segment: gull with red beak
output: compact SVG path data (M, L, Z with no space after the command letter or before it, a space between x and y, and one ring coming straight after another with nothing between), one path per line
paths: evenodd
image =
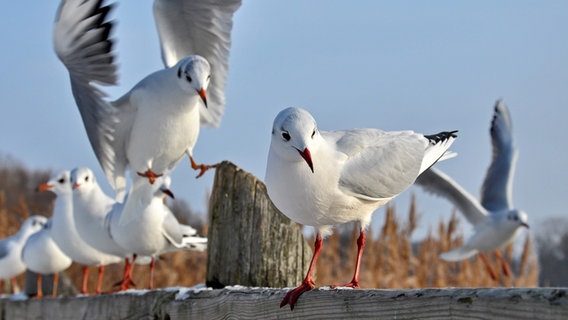
M56 53L70 73L71 87L92 147L106 176L116 192L116 198L121 201L125 194L126 183L125 172L129 167L133 175L145 177L151 183L164 174L168 174L185 155L189 157L192 169L200 170L199 177L215 165L196 164L192 152L197 140L201 125L219 126L225 105L224 90L227 75L233 14L241 4L240 0L219 1L203 0L198 1L158 0L154 1L154 15L159 35L165 68L148 75L121 97L114 101L108 101L105 94L98 85L117 85L116 53L113 49L114 40L110 36L115 23L107 18L112 7L101 0L63 0L57 12L53 40Z
M478 253L493 279L497 280L497 276L484 253L493 251L500 263L504 274L508 276L511 272L507 262L502 257L498 249L503 247L515 238L522 228L529 228L527 221L528 217L525 212L514 208L512 200L512 187L516 162L518 155L512 133L512 118L503 100L498 100L494 108L494 113L490 131L492 143L492 161L486 173L481 192L481 200L479 201L450 177L441 171L433 168L423 173L417 180L417 184L423 186L428 191L448 199L464 216L474 227L474 232L462 247L441 254L441 258L448 261L457 261L466 259Z
M456 137L455 132L443 132L433 135L423 135L409 131L387 132L376 129L358 129L338 131L320 131L312 115L305 110L297 108L287 108L280 112L274 120L265 181L269 196L279 210L295 222L315 227L316 233L315 249L306 277L300 286L288 292L281 302L281 307L288 304L293 309L299 296L315 287L312 276L323 242L323 237L330 234L334 225L355 221L360 223L360 235L357 242L358 248L353 279L344 286L359 288L359 271L365 240L365 229L369 224L373 212L413 184L418 175L438 161L453 156L446 152Z

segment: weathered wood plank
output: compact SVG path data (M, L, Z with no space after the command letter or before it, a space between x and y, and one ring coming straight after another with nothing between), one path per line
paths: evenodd
M304 239L299 227L278 211L269 199L264 184L250 173L242 170L226 160L220 164L216 171L210 203L210 219L208 235L208 253L206 282L208 286L219 288L229 285L240 285L257 287L291 287L301 282L309 265L311 254L311 249Z
M294 311L290 311L288 307L279 308L280 301L287 290L266 288L230 287L225 289L195 291L182 288L92 296L68 298L13 301L5 298L0 300L0 319L214 319L343 319L350 318L373 319L528 319L568 319L568 288L470 288L387 290L318 289L305 293L298 302Z

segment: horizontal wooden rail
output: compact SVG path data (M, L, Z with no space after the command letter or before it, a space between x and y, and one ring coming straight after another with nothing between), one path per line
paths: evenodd
M288 307L280 308L279 304L287 289L255 288L236 286L217 290L206 289L172 288L150 291L133 291L95 296L89 296L19 300L12 298L0 298L0 319L186 319L364 319L514 319L568 319L568 288L464 288L400 290L364 289L358 290L321 288L302 294L293 312Z

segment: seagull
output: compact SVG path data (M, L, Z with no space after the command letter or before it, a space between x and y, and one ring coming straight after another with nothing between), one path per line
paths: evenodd
M18 231L18 232L6 238L0 240L0 279L9 279L11 283L12 292L13 294L16 286L16 276L22 273L26 270L26 266L21 257L22 248L30 236L42 229L47 222L47 218L37 215L33 215L26 219Z
M125 272L131 268L131 262L133 259L133 254L116 243L108 231L106 222L115 211L121 211L124 205L116 201L104 193L100 187L92 170L86 167L72 169L70 178L73 191L73 214L76 227L78 232L86 243L96 249L107 254L118 256L123 258L125 262ZM129 285L133 284L132 279L122 279L121 286L121 290L127 290ZM151 263L151 257L140 257L135 261L139 264L146 264Z
M52 218L52 238L62 251L76 263L83 265L83 280L81 293L87 293L88 266L99 266L99 271L96 292L97 294L101 292L102 279L105 265L122 262L122 258L118 256L106 254L92 247L85 242L76 227L73 215L73 209L72 188L70 180L70 172L66 170L56 175L46 183L40 185L38 189L41 191L45 191L49 190L57 195L54 211Z
M119 211L114 211L107 221L107 226L113 239L121 246L134 254L134 261L138 255L153 257L163 253L180 250L187 250L204 251L207 246L207 238L197 236L197 231L190 226L179 223L168 207L163 203L166 196L173 198L173 193L168 189L171 182L170 176L159 177L160 182L153 185L149 184L141 178L135 179L127 197L123 208ZM150 265L152 278L154 263ZM152 289L154 283L150 282L150 286Z
M323 238L331 233L334 225L355 221L360 223L360 235L357 241L358 249L354 275L350 283L343 286L358 288L360 263L365 242L365 229L369 224L373 212L413 184L417 176L438 161L454 155L446 152L455 139L457 131L443 132L433 135L423 135L408 131L387 132L376 129L358 129L338 131L319 131L312 115L304 109L296 108L288 108L281 111L274 119L265 180L269 196L279 210L292 220L300 224L313 226L316 231L315 250L306 276L301 285L287 293L281 303L281 307L289 304L292 311L299 296L306 291L312 290L315 286L312 276L323 242Z
M107 19L113 5L106 5L102 0L63 0L57 12L53 36L55 52L69 72L72 90L93 150L119 200L123 199L126 192L125 172L129 167L131 172L147 178L151 184L158 177L171 171L184 155L188 156L193 169L200 170L199 177L215 165L196 164L192 152L197 140L201 125L219 127L225 104L224 89L228 71L228 59L231 43L232 16L241 4L240 0L215 1L211 0L192 1L172 0L155 0L153 8L165 68L148 75L121 97L113 101L108 101L105 94L98 85L112 86L117 84L116 53L113 49L114 40L109 37L115 23Z
M482 260L489 266L485 252L493 251L502 266L505 275L510 275L510 269L497 250L513 240L522 228L529 228L527 212L514 208L512 198L512 187L518 151L514 143L512 132L512 119L508 109L503 100L498 100L495 105L493 118L490 131L492 144L492 161L487 171L481 190L481 200L479 201L450 177L441 171L434 168L429 169L418 178L416 183L428 191L443 197L451 201L474 227L474 233L462 247L441 254L441 258L447 261L457 261L469 258L479 253ZM493 279L497 279L495 274L490 267L487 268Z
M32 271L37 274L37 298L43 297L42 282L43 275L54 274L53 281L52 296L56 298L57 292L57 288L59 273L67 269L72 264L72 260L61 250L53 238L53 218L50 218L41 230L31 235L26 242L22 250L21 256L28 270Z

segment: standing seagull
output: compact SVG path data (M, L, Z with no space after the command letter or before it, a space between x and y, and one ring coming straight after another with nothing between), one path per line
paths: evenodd
M104 253L88 245L77 230L73 216L73 208L72 189L69 171L63 171L55 176L49 181L39 186L39 191L44 191L49 190L57 195L55 204L54 213L51 219L51 236L62 251L76 263L83 265L83 279L81 293L87 294L88 266L98 266L99 269L96 293L100 293L104 266L109 264L121 262L121 258L117 256Z
M42 280L42 276L53 274L52 298L57 296L57 288L59 277L59 273L67 269L72 264L72 260L61 250L53 238L53 220L49 219L47 223L42 230L30 236L26 242L22 250L22 259L26 265L27 269L37 274L37 298L43 297Z
M232 0L226 1L204 0L199 1L159 0L154 1L154 14L161 43L162 55L166 68L152 73L143 79L124 95L115 101L106 101L104 92L95 85L116 85L117 79L113 40L109 37L114 22L106 20L112 5L104 5L102 0L63 0L57 13L54 31L54 45L56 53L70 73L72 90L93 149L109 181L115 190L117 199L123 199L126 183L125 172L128 166L132 172L148 178L151 184L158 177L171 171L185 154L189 157L192 168L200 171L198 177L213 166L196 164L191 153L198 137L200 125L219 126L225 105L224 90L227 75L233 14L240 7L241 1Z
M13 293L16 285L16 276L22 273L26 270L26 266L21 257L22 249L24 245L30 236L42 229L47 222L47 218L37 215L33 215L25 220L18 232L11 236L0 240L0 280L9 279L11 283L12 294Z
M107 227L107 221L114 212L122 210L123 204L116 201L105 194L98 184L93 172L88 168L83 167L73 169L70 176L73 192L73 215L76 227L78 232L86 243L96 249L107 254L115 255L123 258L125 262L125 275L130 275L126 271L130 270L133 253L125 249L117 244L110 234ZM121 283L121 290L126 290L133 283L131 278L124 278ZM140 264L146 264L151 263L150 257L140 257L136 260Z
M481 201L477 201L474 197L451 178L439 170L432 168L423 173L417 180L417 184L423 186L426 190L446 198L451 201L474 227L474 233L462 247L443 253L440 258L449 261L457 261L466 259L478 253L487 266L492 278L496 279L496 275L489 266L487 258L483 253L501 248L511 241L518 233L522 227L528 228L526 213L513 207L512 196L512 188L514 173L518 152L514 144L512 132L512 120L509 112L503 100L498 100L495 106L494 114L490 131L492 142L492 161L487 171L481 190ZM493 252L500 262L505 274L509 276L510 272L508 265L502 258L498 250Z
M357 242L358 250L353 278L346 286L358 288L360 264L365 241L365 230L369 223L373 212L413 184L417 176L439 160L451 156L445 153L456 137L455 131L426 136L409 131L387 132L376 129L359 129L339 131L319 131L313 117L306 110L295 108L287 108L280 112L274 120L271 143L267 161L266 183L269 196L276 206L291 219L301 224L313 226L317 232L314 252L306 277L300 286L288 292L281 303L281 307L287 304L293 309L298 298L302 293L315 287L312 276L323 242L323 237L331 233L333 226L351 221L359 221L361 228Z

